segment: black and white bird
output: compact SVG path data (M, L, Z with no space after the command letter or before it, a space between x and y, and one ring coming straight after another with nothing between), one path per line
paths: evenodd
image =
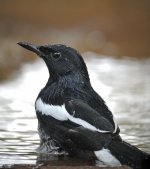
M45 62L47 66L50 75L47 83L44 88L40 92L35 103L35 107L39 125L39 134L41 141L41 149L46 147L48 151L65 151L69 154L78 157L86 159L96 159L107 165L120 165L124 164L132 167L136 169L146 168L149 163L150 156L137 148L129 144L122 140L119 134L120 130L111 112L106 105L104 101L93 89L91 85L86 65L80 54L73 48L63 45L49 45L39 46L24 42L18 42L19 45L39 55Z

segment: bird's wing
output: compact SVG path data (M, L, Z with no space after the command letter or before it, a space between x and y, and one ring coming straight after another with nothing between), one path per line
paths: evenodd
M101 161L102 161L106 162L110 160L110 163L108 164L113 164L113 163L117 164L121 164L120 163L112 153L111 155L111 150L110 152L109 148L112 143L112 142L117 141L121 142L121 139L119 135L116 135L109 133L106 134L94 131L87 129L82 126L78 126L80 127L77 127L70 129L66 132L64 144L65 149L71 154L71 153L76 156L83 158L91 159L92 158L98 159Z
M110 133L105 134L93 131L92 131L81 126L70 129L69 129L67 133L65 135L65 143L64 141L65 148L69 150L70 146L72 149L72 145L80 150L80 149L84 151L84 150L95 151L101 150L103 148L108 148L109 145L114 137L118 137L116 136L114 136Z
M116 133L118 127L116 123L113 124L104 117L101 115L86 103L80 100L70 100L65 103L65 107L68 112L71 116L70 120L86 128L91 130L100 132L101 133Z
M104 147L108 145L111 141L113 136L111 133L107 134L105 134L93 131L90 130L81 126L77 127L76 127L72 129L69 129L65 137L67 142L67 139L72 141L77 147L83 149L83 150L87 150L94 151L99 150Z

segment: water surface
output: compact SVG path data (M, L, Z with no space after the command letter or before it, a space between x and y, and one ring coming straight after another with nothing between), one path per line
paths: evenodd
M109 57L97 56L93 53L86 53L87 58L85 58L89 71L92 84L96 91L102 96L113 113L120 127L122 138L145 151L150 153L150 87L150 59L139 60L123 59L116 59ZM36 151L39 144L39 138L37 132L37 121L34 108L34 102L40 89L44 86L47 80L48 76L47 68L41 59L32 64L25 65L18 76L12 81L8 81L0 85L0 165L5 164L35 164L39 158L42 158ZM58 157L50 155L49 160L58 160Z

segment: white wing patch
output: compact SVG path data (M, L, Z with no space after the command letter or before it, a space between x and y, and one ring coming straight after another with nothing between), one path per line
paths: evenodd
M36 101L35 106L36 110L40 112L44 115L52 116L54 118L60 121L63 121L68 120L68 113L65 108L64 106L57 106L49 105L45 103L40 99L42 98L40 98Z
M95 154L98 160L103 162L104 164L114 166L120 166L121 165L118 159L113 156L110 151L111 150L105 149L104 148L98 151L94 151Z
M113 119L115 127L115 128L113 132L114 133L116 133L118 126L118 124L117 124L115 119L113 115Z
M47 104L42 101L40 97L36 102L35 105L36 110L40 112L44 115L50 116L56 119L56 120L63 121L69 120L88 129L95 131L96 131L103 133L107 133L111 131L107 131L98 129L94 126L84 120L80 119L81 118L76 118L70 115L66 110L64 105L60 106L56 106Z

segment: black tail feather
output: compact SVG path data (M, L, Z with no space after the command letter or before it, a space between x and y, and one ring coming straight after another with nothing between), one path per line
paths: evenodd
M130 166L131 167L134 169L150 169L150 155L140 150L134 146L131 145L124 141L116 141L114 140L109 146L109 148L112 154L116 156L121 163L121 164Z

